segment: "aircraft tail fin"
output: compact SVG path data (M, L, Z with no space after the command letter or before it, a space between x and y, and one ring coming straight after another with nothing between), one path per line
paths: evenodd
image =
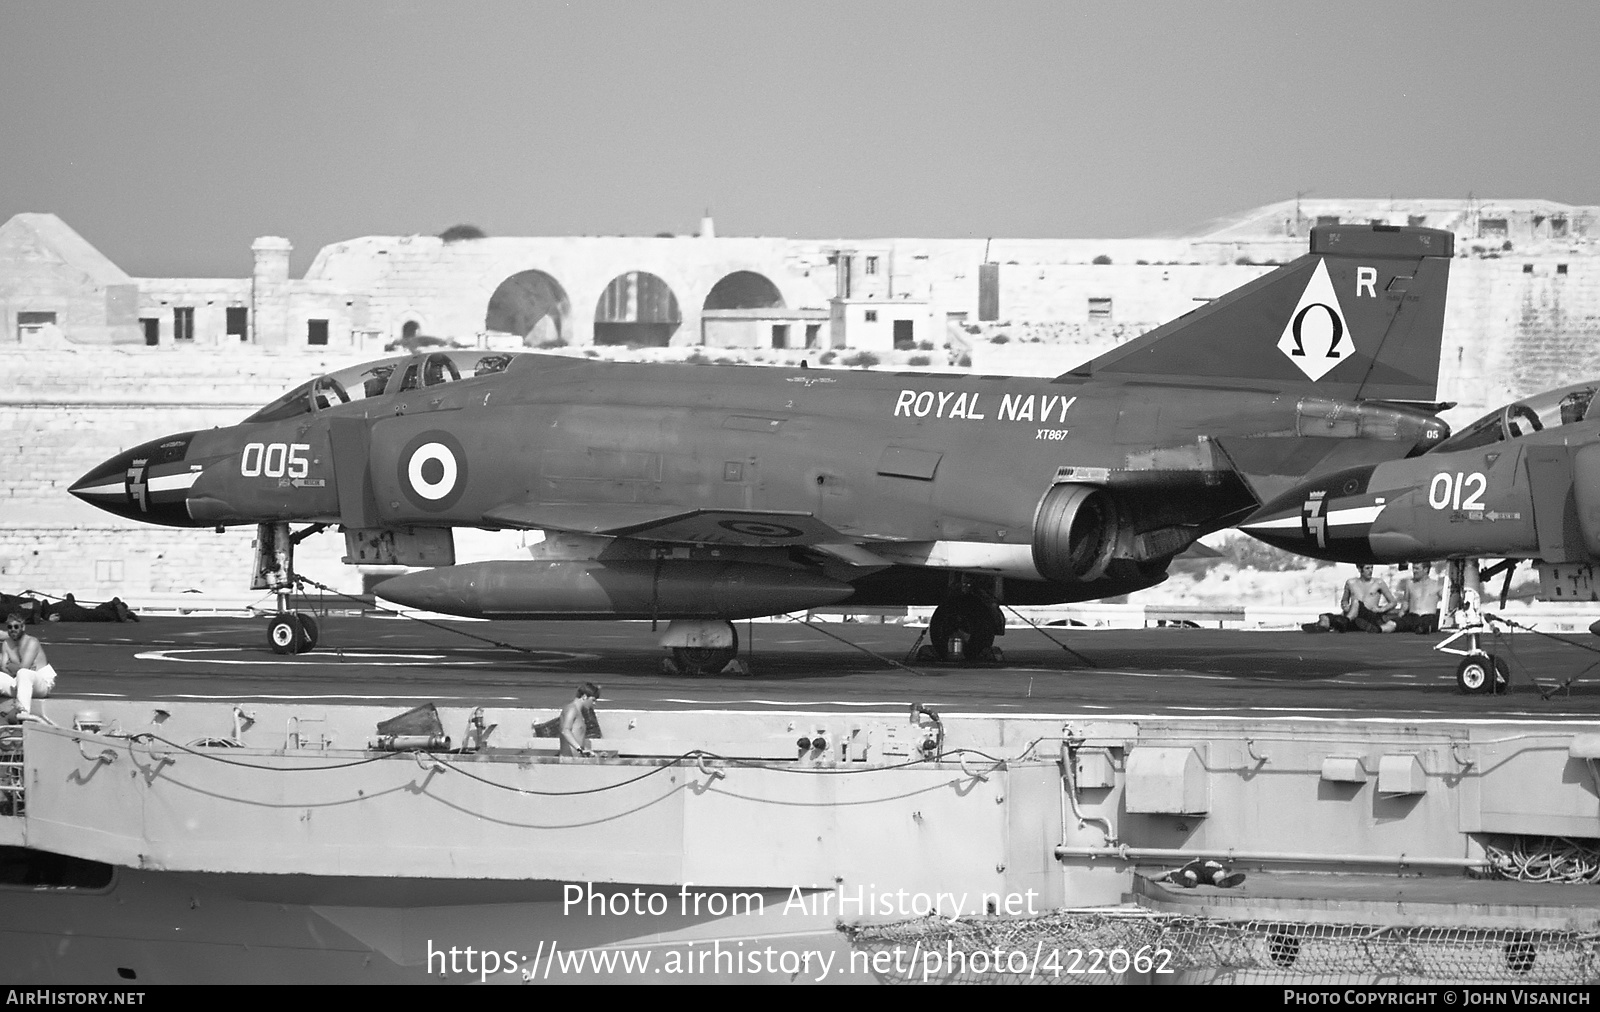
M1330 225L1311 229L1310 253L1074 369L1066 375L1193 386L1281 390L1349 400L1431 401L1436 394L1448 275L1454 236L1446 231L1416 227L1373 225Z

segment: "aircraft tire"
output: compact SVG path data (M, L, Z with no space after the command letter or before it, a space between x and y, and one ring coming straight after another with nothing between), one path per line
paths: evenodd
M308 613L295 613L302 631L303 645L300 652L312 652L316 647L319 640L319 626L314 616Z
M1456 674L1458 688L1461 693L1469 695L1485 694L1492 691L1496 672L1495 659L1485 654L1474 654L1464 658L1458 666Z
M305 641L304 630L296 616L291 613L279 613L269 623L267 632L268 643L276 654L297 654L303 651Z
M961 660L972 661L982 656L992 647L996 634L990 610L980 598L970 594L955 598L937 607L930 620L929 633L933 650L940 661ZM961 657L952 657L949 648L950 641L958 636L965 641Z
M733 641L731 647L675 647L672 651L674 660L683 674L695 677L719 674L738 655L739 643L737 628L729 623Z

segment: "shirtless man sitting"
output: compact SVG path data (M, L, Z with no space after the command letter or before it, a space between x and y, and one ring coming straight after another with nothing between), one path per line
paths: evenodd
M6 635L0 645L0 697L15 697L17 704L17 717L21 719L30 716L32 703L35 698L47 698L54 688L56 676L38 639L26 633L25 621L19 613L7 614L5 621Z
M1324 613L1315 624L1307 627L1309 631L1326 630L1345 632L1353 629L1373 633L1393 631L1394 623L1385 621L1383 613L1396 607L1397 601L1385 582L1374 577L1372 564L1363 564L1358 567L1359 575L1348 580L1344 586L1340 613Z
M1444 589L1442 581L1433 575L1431 566L1426 563L1413 563L1410 578L1399 587L1404 611L1395 621L1396 630L1421 634L1438 632L1440 603Z

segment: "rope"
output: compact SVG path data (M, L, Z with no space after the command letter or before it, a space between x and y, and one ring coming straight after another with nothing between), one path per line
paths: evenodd
M1495 840L1485 845L1485 853L1494 872L1501 878L1533 882L1556 882L1570 884L1600 884L1600 847L1592 841L1575 840L1564 837L1538 837L1516 836L1508 847Z
M1017 611L1013 606L1006 604L1005 608L1016 617L1020 619L1053 643L1077 659L1090 668L1098 668L1097 664L1082 654L1056 639L1038 625Z
M1597 660L1562 682L1547 689L1531 670L1516 657L1515 647L1509 638L1503 638L1501 633L1495 629L1494 623L1499 623L1592 653L1600 654L1600 649L1586 642L1574 640L1521 623L1497 613L1483 613L1497 650L1503 643L1512 659L1517 660L1517 665L1539 693L1542 700L1548 701L1557 693L1569 687L1576 681L1600 664Z
M140 732L124 736L130 742L157 742L194 756L229 765L272 772L322 771L352 768L405 755L405 753L388 753L343 763L318 766L303 766L287 767L267 766L228 759L192 748L149 732Z
M911 674L919 676L927 676L928 672L913 667L882 655L862 645L856 643L822 628L820 624L814 623L809 617L798 619L788 616L784 616L790 621L801 624L873 657L886 665L899 668Z

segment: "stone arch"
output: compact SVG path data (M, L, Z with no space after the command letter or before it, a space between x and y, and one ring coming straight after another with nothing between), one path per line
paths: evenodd
M786 308L785 302L777 286L765 276L754 271L740 270L726 275L716 282L704 301L703 310Z
M594 343L598 345L626 345L638 347L666 347L683 321L677 298L670 285L657 275L643 271L630 271L615 277L607 284L596 304L594 320Z
M520 336L529 347L569 341L571 306L566 292L555 278L541 270L531 269L522 271L507 278L499 285L489 299L485 320L485 330Z
M418 347L430 337L433 325L429 314L422 312L414 305L406 305L400 312L389 315L386 321L387 333L386 351L404 347L408 349Z

